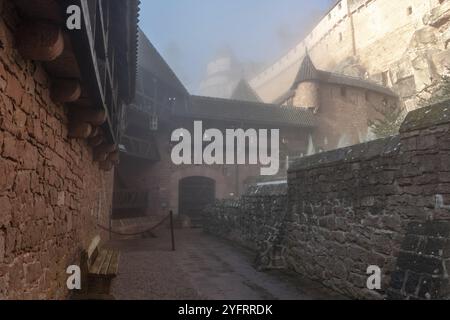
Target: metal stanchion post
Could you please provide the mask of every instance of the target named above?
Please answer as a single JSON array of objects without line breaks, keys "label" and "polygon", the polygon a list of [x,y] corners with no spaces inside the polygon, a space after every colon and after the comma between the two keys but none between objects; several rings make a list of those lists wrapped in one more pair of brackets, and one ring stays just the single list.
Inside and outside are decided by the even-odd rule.
[{"label": "metal stanchion post", "polygon": [[112,208],[109,215],[109,240],[112,240]]},{"label": "metal stanchion post", "polygon": [[172,251],[175,251],[176,250],[175,247],[174,228],[173,219],[173,211],[170,211],[170,223],[171,235],[172,247]]}]

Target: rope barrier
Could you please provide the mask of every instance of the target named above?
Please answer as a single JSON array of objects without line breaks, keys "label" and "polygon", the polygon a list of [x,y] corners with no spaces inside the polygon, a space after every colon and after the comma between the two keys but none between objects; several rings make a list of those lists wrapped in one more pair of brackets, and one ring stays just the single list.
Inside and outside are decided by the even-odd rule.
[{"label": "rope barrier", "polygon": [[170,218],[170,215],[169,215],[164,218],[164,219],[154,226],[150,228],[143,231],[138,232],[134,233],[123,233],[114,231],[111,229],[103,226],[99,224],[96,225],[101,229],[105,231],[110,232],[113,234],[123,236],[135,236],[145,234],[150,232],[154,230],[160,226]]}]

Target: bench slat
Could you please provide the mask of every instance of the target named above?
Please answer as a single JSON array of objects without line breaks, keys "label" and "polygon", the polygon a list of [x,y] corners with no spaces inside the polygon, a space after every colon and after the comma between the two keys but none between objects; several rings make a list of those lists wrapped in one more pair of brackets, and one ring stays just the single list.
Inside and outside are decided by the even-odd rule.
[{"label": "bench slat", "polygon": [[[91,258],[95,252],[97,250],[101,240],[100,235],[99,237],[98,235],[94,237],[89,246],[88,251],[88,258]],[[95,257],[94,258],[95,260]]]},{"label": "bench slat", "polygon": [[118,271],[119,261],[120,257],[120,253],[118,251],[114,251],[109,268],[108,269],[108,273],[113,275],[117,275]]},{"label": "bench slat", "polygon": [[100,250],[98,255],[92,266],[91,268],[90,266],[89,273],[92,274],[99,274],[101,268],[103,264],[106,257],[107,251],[101,250]]},{"label": "bench slat", "polygon": [[113,251],[109,250],[103,250],[106,251],[106,255],[103,263],[99,271],[99,274],[102,275],[107,275],[107,273],[112,257]]},{"label": "bench slat", "polygon": [[89,274],[94,275],[110,277],[116,275],[118,271],[118,267],[120,254],[118,251],[112,250],[107,250],[103,249],[105,250],[100,250],[97,258],[92,266],[89,270]]}]

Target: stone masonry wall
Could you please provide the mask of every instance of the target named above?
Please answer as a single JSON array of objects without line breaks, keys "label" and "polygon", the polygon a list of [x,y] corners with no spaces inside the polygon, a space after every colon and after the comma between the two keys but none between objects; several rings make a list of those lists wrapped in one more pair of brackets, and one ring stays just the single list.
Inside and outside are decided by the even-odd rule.
[{"label": "stone masonry wall", "polygon": [[268,267],[273,261],[267,258],[270,254],[279,232],[286,215],[287,199],[287,183],[271,185],[255,186],[250,187],[242,197],[237,200],[223,200],[219,201],[205,211],[204,217],[204,227],[207,232],[228,239],[256,252],[258,252],[259,256],[258,267]]},{"label": "stone masonry wall", "polygon": [[402,218],[397,209],[389,210],[385,207],[390,201],[399,206],[407,203],[408,197],[390,198],[398,194],[394,180],[397,168],[402,165],[398,156],[400,151],[399,137],[377,141],[307,158],[293,167],[289,177],[290,215],[285,232],[286,258],[289,266],[301,274],[317,280],[339,292],[356,298],[372,297],[373,292],[366,290],[367,269],[369,265],[378,265],[384,272],[383,287],[388,286],[389,274],[395,267],[395,258],[401,242]]},{"label": "stone masonry wall", "polygon": [[[385,139],[305,158],[292,167],[289,176],[289,217],[283,243],[287,246],[286,257],[289,266],[301,274],[320,281],[330,288],[354,298],[413,298],[432,299],[448,297],[448,276],[445,271],[450,259],[447,249],[450,213],[445,205],[450,199],[450,144],[449,105],[445,104],[418,110],[410,114],[403,125],[400,136]],[[367,268],[371,265],[379,266],[383,274],[381,291],[370,291],[366,288]],[[431,282],[440,284],[431,288]]]},{"label": "stone masonry wall", "polygon": [[96,222],[107,225],[111,208],[112,186],[112,173],[103,173],[92,160],[91,150],[84,142],[67,139],[67,120],[64,107],[53,103],[49,96],[49,80],[42,66],[23,59],[14,48],[13,31],[18,21],[10,1],[0,1],[0,40],[2,45],[0,49],[0,299],[56,299],[67,297],[66,279],[66,268],[73,263],[77,264],[81,248],[86,248],[95,234],[100,234],[95,228]]},{"label": "stone masonry wall", "polygon": [[[208,211],[209,219],[207,229],[259,251],[266,260],[282,257],[283,265],[332,289],[351,298],[368,299],[436,299],[449,298],[450,290],[448,275],[450,261],[450,102],[417,110],[409,114],[402,127],[400,135],[304,158],[295,163],[289,170],[287,195],[280,193],[274,198],[267,195],[268,190],[262,189],[259,197],[251,190],[231,207],[218,204]],[[374,265],[380,267],[382,274],[382,289],[374,291],[367,289],[368,267]],[[269,225],[269,237],[261,232]],[[270,266],[270,261],[262,264]]]}]

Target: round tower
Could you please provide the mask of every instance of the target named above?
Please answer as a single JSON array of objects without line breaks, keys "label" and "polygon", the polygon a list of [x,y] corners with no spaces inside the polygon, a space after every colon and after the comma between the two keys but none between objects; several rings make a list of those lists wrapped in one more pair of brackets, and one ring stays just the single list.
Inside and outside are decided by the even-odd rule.
[{"label": "round tower", "polygon": [[310,54],[306,54],[296,78],[293,85],[291,89],[294,93],[293,100],[293,105],[297,107],[308,108],[313,108],[315,109],[320,107],[319,84],[319,72],[315,67],[309,55]]},{"label": "round tower", "polygon": [[199,94],[205,96],[209,96],[221,98],[229,98],[234,88],[242,75],[242,66],[233,53],[232,50],[226,47],[220,50],[219,51],[214,59],[207,66],[207,71],[205,77],[200,84]]}]

